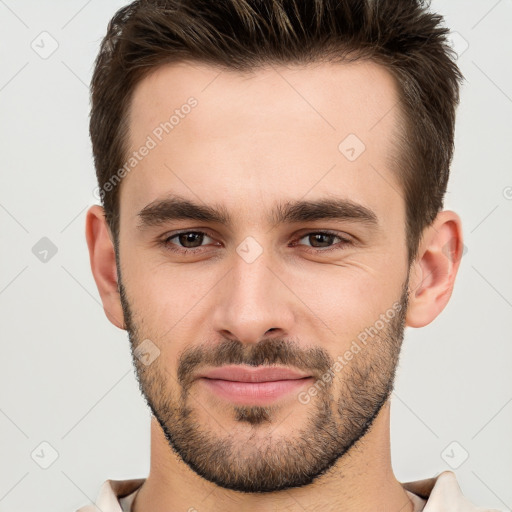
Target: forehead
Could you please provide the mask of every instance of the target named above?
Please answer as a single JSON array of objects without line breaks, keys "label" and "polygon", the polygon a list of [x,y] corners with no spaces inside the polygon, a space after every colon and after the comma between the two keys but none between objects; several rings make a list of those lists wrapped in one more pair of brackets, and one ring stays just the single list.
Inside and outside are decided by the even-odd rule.
[{"label": "forehead", "polygon": [[145,146],[150,147],[127,173],[122,183],[122,208],[134,215],[147,204],[169,193],[175,193],[208,203],[224,202],[228,208],[239,210],[255,204],[285,197],[297,199],[308,193],[316,197],[336,193],[361,203],[374,204],[387,195],[400,199],[398,179],[390,163],[395,150],[394,141],[397,125],[398,94],[394,80],[387,70],[372,61],[357,61],[353,63],[318,63],[301,66],[270,65],[248,72],[228,71],[202,63],[186,62],[164,65],[140,82],[134,91],[129,114],[129,141],[130,153]]}]

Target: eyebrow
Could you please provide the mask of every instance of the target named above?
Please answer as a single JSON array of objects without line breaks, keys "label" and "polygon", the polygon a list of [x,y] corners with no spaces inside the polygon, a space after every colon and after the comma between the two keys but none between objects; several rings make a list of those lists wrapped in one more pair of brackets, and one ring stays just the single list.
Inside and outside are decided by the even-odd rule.
[{"label": "eyebrow", "polygon": [[[378,218],[374,211],[362,205],[347,199],[334,198],[324,198],[315,200],[304,200],[288,201],[275,205],[268,218],[269,225],[273,228],[281,224],[287,224],[321,220],[345,220],[357,222],[366,225],[371,228],[377,228],[379,224]],[[137,228],[141,230],[151,227],[159,226],[170,221],[185,220],[198,221],[232,226],[233,219],[225,207],[221,205],[212,206],[196,203],[188,199],[174,195],[158,199],[145,206],[137,215],[139,220]]]}]

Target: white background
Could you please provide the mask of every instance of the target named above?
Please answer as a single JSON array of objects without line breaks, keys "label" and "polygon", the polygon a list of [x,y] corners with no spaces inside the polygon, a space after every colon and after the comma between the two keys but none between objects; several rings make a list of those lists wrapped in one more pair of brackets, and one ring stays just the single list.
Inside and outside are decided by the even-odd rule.
[{"label": "white background", "polygon": [[[0,275],[1,374],[0,387],[0,511],[71,511],[94,500],[103,480],[146,477],[149,469],[149,412],[140,394],[132,368],[127,333],[112,326],[105,317],[89,266],[84,230],[85,210],[96,201],[92,193],[96,185],[88,133],[88,88],[94,59],[109,19],[125,2],[110,0],[62,0],[58,1],[0,0],[0,208],[2,260]],[[512,0],[433,1],[432,9],[445,15],[460,54],[459,63],[466,78],[458,114],[455,156],[445,206],[458,212],[463,219],[466,249],[451,302],[435,322],[421,330],[408,329],[392,407],[392,456],[397,479],[405,481],[433,476],[450,467],[444,459],[457,462],[469,455],[455,472],[466,496],[475,503],[509,511],[512,506],[512,175],[512,59]],[[30,45],[46,30],[59,45],[53,54],[43,60]],[[50,238],[58,252],[44,264],[31,251],[42,237]],[[53,449],[59,456],[47,470],[35,463],[50,463]],[[46,39],[45,49],[51,48],[51,39]]]}]

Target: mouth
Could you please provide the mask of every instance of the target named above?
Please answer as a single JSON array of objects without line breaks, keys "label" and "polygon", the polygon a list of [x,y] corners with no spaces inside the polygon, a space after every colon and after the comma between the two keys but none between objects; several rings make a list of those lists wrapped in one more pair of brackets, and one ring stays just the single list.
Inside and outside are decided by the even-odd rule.
[{"label": "mouth", "polygon": [[299,389],[314,380],[312,375],[293,369],[282,367],[270,366],[255,368],[256,367],[230,365],[212,369],[203,372],[198,375],[197,381],[207,388],[210,392],[229,401],[242,405],[263,405],[276,400],[290,394],[294,391],[298,393]]}]

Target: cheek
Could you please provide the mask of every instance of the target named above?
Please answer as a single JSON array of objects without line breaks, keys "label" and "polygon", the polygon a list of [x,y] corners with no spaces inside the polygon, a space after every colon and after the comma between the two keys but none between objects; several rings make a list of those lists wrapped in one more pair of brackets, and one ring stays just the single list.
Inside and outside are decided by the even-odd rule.
[{"label": "cheek", "polygon": [[208,302],[207,298],[218,279],[213,272],[199,272],[191,267],[187,270],[183,267],[172,267],[168,262],[151,265],[146,261],[145,265],[140,265],[130,273],[130,285],[127,291],[135,322],[139,331],[139,336],[153,340],[158,346],[165,358],[165,366],[174,368],[176,359],[180,351],[185,347],[204,341],[199,338],[206,334],[201,332],[201,323],[197,319],[204,318],[206,306]]},{"label": "cheek", "polygon": [[399,297],[398,285],[400,277],[389,266],[387,272],[377,267],[362,266],[348,260],[340,267],[327,266],[325,270],[308,273],[307,269],[302,269],[300,275],[295,276],[294,292],[309,308],[309,317],[313,314],[317,316],[319,320],[315,322],[318,327],[333,335],[336,345],[350,343],[362,330],[374,324],[379,317],[388,310]]},{"label": "cheek", "polygon": [[138,247],[134,245],[123,250],[122,269],[123,279],[125,286],[129,291],[129,295],[138,306],[140,311],[144,311],[144,318],[155,318],[162,322],[175,322],[186,314],[216,282],[213,270],[201,269],[195,265],[180,264],[171,262],[160,248]]}]

